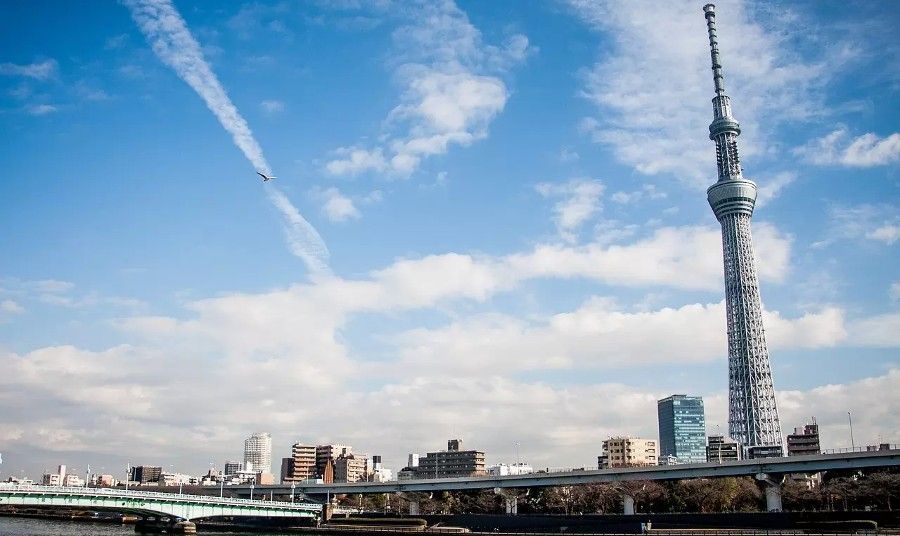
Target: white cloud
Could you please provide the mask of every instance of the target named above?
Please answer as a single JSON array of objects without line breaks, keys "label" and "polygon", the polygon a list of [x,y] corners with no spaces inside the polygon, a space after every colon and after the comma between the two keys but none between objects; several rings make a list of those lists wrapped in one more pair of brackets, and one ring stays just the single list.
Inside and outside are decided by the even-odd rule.
[{"label": "white cloud", "polygon": [[900,239],[900,226],[892,224],[886,224],[866,233],[866,238],[884,242],[889,245],[890,245]]},{"label": "white cloud", "polygon": [[23,307],[15,301],[10,299],[0,300],[0,319],[4,314],[9,315],[17,315],[25,313],[25,308]]},{"label": "white cloud", "polygon": [[38,116],[42,116],[57,112],[59,109],[56,105],[46,104],[34,104],[36,105],[31,105],[26,108],[26,112],[30,115]]},{"label": "white cloud", "polygon": [[[579,370],[623,368],[651,364],[676,366],[680,364],[706,363],[723,358],[727,351],[724,303],[687,305],[650,311],[628,311],[608,299],[594,297],[574,311],[530,321],[506,315],[488,314],[476,315],[436,329],[414,329],[394,337],[401,360],[401,369],[415,375],[467,376],[502,374],[506,370],[526,371],[562,368]],[[770,349],[834,347],[846,340],[842,311],[831,308],[788,320],[776,312],[764,312],[764,319]]]},{"label": "white cloud", "polygon": [[284,111],[285,106],[283,102],[279,100],[269,99],[260,102],[260,106],[264,113],[271,115]]},{"label": "white cloud", "polygon": [[536,189],[544,198],[563,198],[554,205],[554,217],[557,228],[562,238],[568,242],[575,242],[577,238],[577,232],[584,223],[601,209],[600,198],[604,191],[604,187],[601,181],[587,178],[570,179],[564,183],[541,183],[536,185]]},{"label": "white cloud", "polygon": [[871,167],[891,164],[900,160],[900,133],[895,133],[883,138],[873,133],[867,133],[851,139],[848,129],[843,126],[823,137],[813,140],[804,146],[797,148],[794,152],[813,164],[822,165],[839,165],[849,167]]},{"label": "white cloud", "polygon": [[563,163],[569,163],[576,162],[581,158],[578,152],[574,150],[567,147],[563,147],[560,151],[559,156],[559,161]]},{"label": "white cloud", "polygon": [[889,295],[892,300],[900,300],[900,282],[895,282],[890,285],[889,291]]},{"label": "white cloud", "polygon": [[796,180],[797,176],[795,172],[786,171],[778,173],[771,177],[759,181],[758,186],[758,194],[756,206],[761,207],[780,195],[781,191]]},{"label": "white cloud", "polygon": [[75,287],[74,283],[58,280],[48,279],[24,283],[28,286],[41,293],[64,293],[70,291]]},{"label": "white cloud", "polygon": [[407,177],[417,169],[424,158],[446,153],[452,145],[466,146],[487,136],[489,123],[504,109],[509,94],[506,84],[498,75],[510,66],[523,61],[530,51],[527,38],[521,35],[512,36],[503,48],[484,44],[480,32],[469,21],[467,16],[450,0],[421,4],[411,12],[413,21],[393,32],[397,52],[395,77],[403,89],[399,104],[390,112],[387,122],[388,132],[383,146],[370,148],[355,146],[338,149],[337,157],[326,164],[325,169],[333,175],[353,175],[367,171]]},{"label": "white cloud", "polygon": [[900,213],[895,206],[884,204],[879,205],[867,204],[848,206],[834,205],[829,208],[830,222],[826,238],[814,244],[814,247],[823,247],[839,240],[871,240],[891,245],[900,238]]},{"label": "white cloud", "polygon": [[45,80],[53,78],[57,75],[58,67],[58,63],[53,59],[35,63],[22,65],[10,63],[4,63],[0,64],[0,75],[13,76],[18,76],[32,78],[39,80]]},{"label": "white cloud", "polygon": [[[231,101],[223,87],[207,62],[199,44],[190,32],[185,22],[170,0],[126,0],[126,5],[130,8],[132,17],[151,44],[156,55],[162,62],[172,68],[204,101],[226,131],[230,133],[235,144],[258,171],[271,175],[271,170],[262,150],[245,120]],[[271,184],[266,184],[266,193],[271,202],[282,214],[283,226],[290,250],[305,262],[309,270],[316,273],[327,271],[328,249],[321,237],[315,229],[280,190]]]},{"label": "white cloud", "polygon": [[336,150],[335,154],[340,157],[326,163],[326,170],[333,175],[355,175],[370,170],[380,172],[388,169],[388,164],[384,156],[382,149],[378,148],[370,150],[356,147],[344,147]]},{"label": "white cloud", "polygon": [[323,205],[322,210],[331,221],[336,222],[342,222],[351,219],[357,219],[361,217],[361,214],[354,204],[353,200],[345,196],[336,188],[332,187],[321,192],[320,196],[323,200]]},{"label": "white cloud", "polygon": [[[244,435],[263,426],[276,436],[276,452],[285,452],[291,441],[343,440],[369,452],[383,453],[396,467],[404,452],[435,448],[449,428],[497,459],[511,453],[510,436],[534,446],[526,455],[534,464],[553,465],[563,458],[578,466],[595,458],[598,442],[612,433],[655,433],[654,401],[678,386],[665,377],[655,389],[598,381],[563,387],[517,377],[524,372],[565,368],[588,375],[595,371],[638,366],[704,366],[725,354],[725,313],[722,303],[694,303],[639,311],[596,296],[570,311],[546,315],[456,312],[448,324],[378,336],[386,347],[387,363],[357,356],[344,335],[353,318],[485,301],[531,278],[592,277],[612,284],[655,285],[721,290],[717,230],[708,228],[663,228],[629,245],[553,248],[561,261],[546,264],[539,250],[501,257],[481,257],[452,253],[398,261],[356,280],[324,275],[311,282],[258,293],[235,293],[187,302],[175,316],[133,316],[114,323],[126,344],[95,352],[70,346],[45,347],[21,354],[0,352],[0,397],[0,410],[14,434],[0,437],[3,452],[53,445],[53,451],[88,450],[112,457],[126,451],[135,457],[154,456],[161,461],[177,457],[196,471],[211,460],[231,457]],[[842,310],[827,307],[792,318],[767,311],[765,321],[771,349],[897,345],[895,318],[845,319]],[[806,415],[815,407],[828,423],[827,411],[807,404],[816,393],[796,391],[784,405],[785,416]],[[340,391],[342,403],[318,412],[296,403],[296,392],[322,400]],[[789,241],[771,229],[756,236],[772,250],[789,249]],[[892,418],[861,424],[861,434],[897,425]],[[863,385],[891,387],[897,380],[890,374]],[[715,414],[724,397],[711,392],[710,413]],[[859,386],[849,384],[843,397],[860,396]],[[364,424],[378,418],[379,433],[373,435]],[[23,413],[19,400],[26,394],[34,403]],[[91,385],[91,389],[58,389],[58,385]],[[67,290],[66,285],[47,283],[45,289]],[[862,411],[870,404],[859,400],[853,408]],[[690,264],[703,255],[713,260]],[[519,426],[527,415],[530,427]]]},{"label": "white cloud", "polygon": [[[669,174],[694,187],[705,187],[715,180],[714,145],[705,137],[712,118],[710,100],[713,95],[709,50],[705,22],[698,3],[660,1],[642,3],[640,9],[622,9],[620,5],[586,0],[569,0],[576,14],[592,27],[609,35],[614,49],[586,73],[583,95],[598,107],[600,119],[591,118],[580,125],[596,142],[608,145],[619,160],[646,175]],[[727,87],[732,95],[735,114],[742,124],[742,156],[749,157],[767,152],[771,148],[773,132],[780,122],[817,113],[817,89],[824,78],[824,67],[803,64],[790,56],[793,47],[787,46],[790,33],[766,27],[754,21],[748,8],[741,2],[730,2],[716,13]],[[779,24],[783,17],[770,17],[764,22],[770,25]]]},{"label": "white cloud", "polygon": [[900,345],[900,313],[888,313],[854,321],[847,329],[853,342],[861,346],[894,348]]},{"label": "white cloud", "polygon": [[644,184],[641,189],[630,192],[620,191],[614,193],[610,198],[613,202],[621,204],[628,204],[637,202],[643,199],[663,199],[667,197],[666,193],[658,190],[653,184]]},{"label": "white cloud", "polygon": [[[515,273],[526,274],[530,277],[581,277],[626,286],[662,285],[685,289],[712,290],[722,289],[721,230],[710,227],[664,227],[657,229],[649,236],[624,245],[616,244],[609,245],[601,241],[575,247],[545,244],[539,245],[529,252],[510,255],[504,259]],[[754,226],[754,243],[759,275],[763,280],[782,281],[788,274],[791,240],[769,224],[759,223]]]}]

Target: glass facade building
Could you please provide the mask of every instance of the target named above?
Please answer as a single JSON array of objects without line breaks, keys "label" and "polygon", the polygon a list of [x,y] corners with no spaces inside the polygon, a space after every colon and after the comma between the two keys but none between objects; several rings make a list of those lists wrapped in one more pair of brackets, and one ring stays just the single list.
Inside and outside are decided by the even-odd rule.
[{"label": "glass facade building", "polygon": [[704,408],[702,398],[697,396],[673,395],[658,401],[658,419],[660,446],[660,458],[674,456],[678,463],[706,463],[706,434]]}]

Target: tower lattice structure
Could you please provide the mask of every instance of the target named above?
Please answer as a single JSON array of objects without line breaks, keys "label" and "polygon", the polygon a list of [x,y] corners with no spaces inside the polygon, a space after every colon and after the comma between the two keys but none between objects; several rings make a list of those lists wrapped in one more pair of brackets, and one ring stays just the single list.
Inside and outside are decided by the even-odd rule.
[{"label": "tower lattice structure", "polygon": [[763,322],[758,278],[755,266],[750,223],[757,196],[757,188],[755,183],[743,177],[738,151],[737,139],[740,133],[739,123],[732,116],[730,99],[725,93],[716,33],[715,5],[709,4],[703,7],[709,36],[714,84],[716,96],[712,99],[714,119],[709,127],[710,139],[715,142],[718,173],[718,181],[707,190],[708,201],[722,227],[729,363],[729,434],[747,449],[757,446],[782,446],[782,437]]}]

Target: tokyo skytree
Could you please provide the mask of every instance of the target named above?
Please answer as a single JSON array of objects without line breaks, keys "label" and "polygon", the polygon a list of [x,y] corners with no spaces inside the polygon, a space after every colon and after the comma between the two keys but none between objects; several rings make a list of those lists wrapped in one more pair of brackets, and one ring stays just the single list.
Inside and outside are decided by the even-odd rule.
[{"label": "tokyo skytree", "polygon": [[755,447],[778,447],[779,456],[782,438],[763,323],[758,277],[755,267],[750,225],[757,195],[757,184],[743,177],[738,153],[737,138],[740,133],[739,123],[732,117],[730,99],[725,93],[715,26],[715,5],[709,4],[703,7],[710,41],[713,77],[716,96],[712,99],[714,118],[709,127],[710,139],[715,142],[718,173],[718,181],[707,190],[708,201],[722,228],[729,364],[729,434],[752,453]]}]

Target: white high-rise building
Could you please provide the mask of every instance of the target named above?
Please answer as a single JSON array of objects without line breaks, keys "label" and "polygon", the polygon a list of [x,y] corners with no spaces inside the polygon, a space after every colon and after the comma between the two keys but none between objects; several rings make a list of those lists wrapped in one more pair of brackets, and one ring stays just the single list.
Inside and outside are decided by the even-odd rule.
[{"label": "white high-rise building", "polygon": [[268,433],[258,432],[253,434],[244,441],[244,468],[252,467],[253,471],[260,473],[271,473],[271,435]]}]

